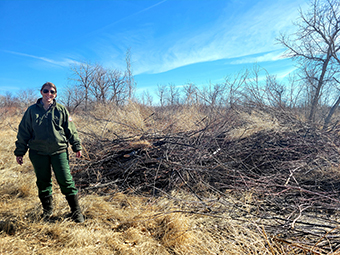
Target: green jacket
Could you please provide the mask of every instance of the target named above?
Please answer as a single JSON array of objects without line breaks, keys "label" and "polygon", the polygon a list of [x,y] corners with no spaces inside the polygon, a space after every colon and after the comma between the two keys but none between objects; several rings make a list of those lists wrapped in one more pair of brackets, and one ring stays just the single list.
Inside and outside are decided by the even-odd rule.
[{"label": "green jacket", "polygon": [[60,153],[66,151],[68,147],[69,142],[72,146],[72,150],[76,152],[82,149],[76,128],[66,108],[54,100],[54,102],[50,108],[46,111],[44,108],[40,97],[36,104],[30,106],[26,111],[19,125],[16,144],[16,148],[14,152],[15,156],[22,156],[26,153],[28,149],[34,150],[43,155],[51,155]]}]

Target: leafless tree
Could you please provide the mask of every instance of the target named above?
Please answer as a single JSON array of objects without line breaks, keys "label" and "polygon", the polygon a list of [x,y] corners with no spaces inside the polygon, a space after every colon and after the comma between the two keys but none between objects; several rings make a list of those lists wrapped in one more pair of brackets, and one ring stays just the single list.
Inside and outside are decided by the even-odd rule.
[{"label": "leafless tree", "polygon": [[107,95],[109,90],[109,86],[107,76],[107,70],[102,67],[103,66],[97,65],[93,67],[94,72],[93,73],[93,82],[91,87],[89,88],[97,103],[100,103],[105,104],[107,100]]},{"label": "leafless tree", "polygon": [[[331,119],[337,108],[339,107],[340,103],[340,89],[337,89],[337,97],[334,102],[332,107],[331,107],[327,116],[325,119],[323,129],[329,128],[328,127],[331,121]],[[334,80],[339,86],[340,84],[340,83],[334,76]]]},{"label": "leafless tree", "polygon": [[184,97],[183,99],[183,103],[187,105],[194,105],[199,103],[198,88],[193,83],[189,83],[185,85],[184,84],[183,91]]},{"label": "leafless tree", "polygon": [[84,90],[80,87],[78,87],[73,85],[69,85],[64,88],[60,97],[61,102],[62,102],[71,114],[75,112],[83,103],[85,98],[85,94]]},{"label": "leafless tree", "polygon": [[223,106],[225,106],[226,92],[226,87],[227,87],[225,83],[221,83],[211,84],[211,83],[207,86],[203,87],[203,88],[200,93],[200,96],[205,103],[207,105],[213,108]]},{"label": "leafless tree", "polygon": [[110,96],[109,100],[110,102],[115,104],[116,105],[120,105],[124,104],[127,99],[130,99],[129,94],[130,96],[130,89],[128,84],[126,84],[126,78],[120,70],[115,69],[113,70],[108,70],[107,73],[107,84],[110,91]]},{"label": "leafless tree", "polygon": [[303,91],[304,88],[301,85],[295,74],[290,74],[292,75],[289,75],[286,87],[287,91],[287,99],[286,106],[288,106],[290,108],[295,108],[301,105],[303,101],[301,100]]},{"label": "leafless tree", "polygon": [[7,91],[5,94],[0,97],[0,106],[3,107],[11,107],[18,106],[19,104],[19,98],[13,95],[11,92]]},{"label": "leafless tree", "polygon": [[136,84],[135,83],[132,69],[131,64],[131,49],[129,48],[126,53],[126,59],[125,57],[126,63],[126,72],[125,70],[126,83],[128,91],[128,98],[130,101],[133,97],[135,89]]},{"label": "leafless tree", "polygon": [[310,9],[306,12],[300,11],[300,22],[296,24],[297,28],[297,32],[291,37],[285,35],[281,35],[278,41],[287,48],[287,55],[296,60],[299,64],[306,82],[310,89],[311,96],[309,120],[314,121],[324,87],[335,77],[339,76],[340,69],[338,56],[340,49],[340,2],[337,0],[312,0]]},{"label": "leafless tree", "polygon": [[180,101],[180,93],[179,89],[173,84],[171,82],[168,86],[166,97],[168,104],[168,105],[173,106],[178,105]]},{"label": "leafless tree", "polygon": [[245,84],[249,74],[248,70],[246,70],[236,74],[233,78],[227,77],[225,79],[225,83],[227,94],[226,102],[228,106],[232,108],[238,104],[240,104],[242,100],[241,91]]},{"label": "leafless tree", "polygon": [[95,77],[95,69],[91,64],[87,63],[84,63],[80,64],[75,64],[75,65],[71,67],[72,73],[73,71],[73,77],[70,79],[72,80],[77,84],[73,85],[76,86],[84,90],[84,99],[85,103],[84,110],[87,112],[90,99],[90,94],[91,90],[90,90],[93,85]]},{"label": "leafless tree", "polygon": [[101,64],[92,65],[88,63],[81,64],[75,65],[71,68],[73,75],[70,80],[72,81],[70,86],[73,86],[73,90],[77,90],[83,98],[83,100],[76,96],[70,95],[72,89],[66,91],[64,101],[70,108],[77,107],[81,104],[84,104],[84,111],[88,110],[89,103],[97,103],[101,104],[112,103],[116,105],[123,105],[130,97],[132,92],[130,84],[132,77],[128,77],[128,72],[123,72],[117,69],[112,69],[104,68]]},{"label": "leafless tree", "polygon": [[268,102],[273,106],[277,107],[282,108],[285,106],[285,100],[286,88],[284,84],[278,82],[276,76],[268,74],[266,78],[266,91],[268,95],[267,98]]},{"label": "leafless tree", "polygon": [[167,92],[167,86],[165,85],[157,85],[157,89],[156,94],[159,98],[159,102],[161,107],[165,106],[165,99]]},{"label": "leafless tree", "polygon": [[20,97],[20,104],[21,108],[25,109],[26,108],[31,105],[35,103],[40,94],[37,92],[40,90],[35,90],[31,88],[29,88],[29,89],[21,91],[20,93],[17,93],[17,97]]},{"label": "leafless tree", "polygon": [[152,106],[153,104],[153,97],[150,93],[149,90],[144,90],[140,98],[141,98],[140,100],[143,105]]},{"label": "leafless tree", "polygon": [[265,88],[263,82],[264,81],[267,74],[266,70],[265,70],[258,65],[256,63],[251,70],[247,70],[247,75],[244,84],[242,92],[243,100],[244,104],[245,104],[252,107],[262,107],[267,104],[266,99],[266,93]]}]

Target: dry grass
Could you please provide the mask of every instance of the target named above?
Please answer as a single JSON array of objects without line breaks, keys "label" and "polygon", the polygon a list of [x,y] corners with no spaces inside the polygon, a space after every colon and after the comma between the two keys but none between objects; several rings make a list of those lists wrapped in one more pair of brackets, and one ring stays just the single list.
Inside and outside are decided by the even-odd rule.
[{"label": "dry grass", "polygon": [[248,137],[260,131],[264,130],[268,130],[282,128],[281,126],[280,128],[279,122],[276,118],[267,113],[255,111],[252,111],[250,114],[245,112],[240,112],[238,116],[239,116],[241,122],[245,123],[244,124],[234,129],[230,132],[231,136],[237,139],[245,137]]},{"label": "dry grass", "polygon": [[[200,201],[191,194],[175,191],[170,194],[158,197],[145,197],[114,191],[109,192],[107,196],[89,195],[80,194],[80,203],[86,219],[85,224],[76,224],[64,217],[68,212],[67,203],[54,181],[54,200],[55,210],[52,218],[53,222],[44,222],[39,219],[41,208],[37,195],[34,172],[26,155],[23,166],[17,165],[13,153],[17,126],[21,116],[12,117],[6,116],[1,120],[0,133],[0,229],[0,254],[166,254],[295,254],[297,248],[293,246],[287,248],[276,242],[264,230],[260,221],[239,215],[238,220],[227,212],[216,215],[189,210]],[[147,131],[160,132],[200,129],[200,121],[205,117],[198,108],[183,109],[173,114],[158,116],[149,109],[133,104],[121,109],[98,108],[91,116],[73,116],[81,137],[86,140],[86,134],[111,139],[120,136],[133,136]],[[256,130],[275,126],[275,120],[268,121],[262,116],[252,116],[252,122],[243,130],[235,130],[235,136],[240,136],[240,132],[255,132],[251,127]],[[230,204],[243,204],[245,209],[257,199],[250,192],[236,195],[227,195]],[[207,194],[205,201],[219,200],[212,195]],[[211,203],[209,207],[218,209],[219,203]],[[149,146],[146,140],[143,145],[135,146]]]},{"label": "dry grass", "polygon": [[118,137],[126,137],[138,135],[145,133],[168,133],[185,131],[190,130],[195,130],[201,127],[203,123],[200,121],[207,116],[196,107],[185,107],[169,111],[155,112],[155,110],[135,103],[131,103],[123,107],[118,107],[107,105],[105,107],[101,105],[97,106],[90,114],[78,116],[78,115],[74,116],[74,120],[77,126],[80,127],[83,133],[92,135],[102,139],[115,139]]}]

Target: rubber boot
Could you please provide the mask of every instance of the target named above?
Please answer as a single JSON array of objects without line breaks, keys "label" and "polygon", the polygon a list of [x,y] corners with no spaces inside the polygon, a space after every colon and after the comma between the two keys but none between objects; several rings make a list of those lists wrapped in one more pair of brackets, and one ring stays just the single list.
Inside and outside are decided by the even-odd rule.
[{"label": "rubber boot", "polygon": [[81,223],[85,221],[84,218],[83,213],[82,215],[78,200],[78,196],[76,195],[69,195],[71,196],[66,196],[66,198],[70,207],[71,211],[71,218],[74,222],[79,223]]},{"label": "rubber boot", "polygon": [[53,200],[52,195],[47,195],[49,196],[39,196],[40,200],[42,204],[43,209],[43,213],[41,214],[41,218],[46,221],[48,221],[52,215],[53,211]]}]

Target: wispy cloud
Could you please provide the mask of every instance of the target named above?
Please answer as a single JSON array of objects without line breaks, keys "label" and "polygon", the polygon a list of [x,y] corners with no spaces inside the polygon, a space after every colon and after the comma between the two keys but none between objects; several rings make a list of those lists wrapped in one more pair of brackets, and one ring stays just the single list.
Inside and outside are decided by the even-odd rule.
[{"label": "wispy cloud", "polygon": [[44,62],[62,67],[69,67],[71,64],[80,63],[76,61],[68,58],[64,58],[61,60],[56,60],[44,57],[38,56],[33,55],[19,52],[9,51],[8,52],[7,50],[3,52],[5,52],[16,55],[30,58],[37,59]]},{"label": "wispy cloud", "polygon": [[[163,38],[164,42],[161,48],[155,48],[149,49],[138,47],[137,58],[136,73],[141,73],[145,72],[154,73],[160,73],[191,64],[197,63],[253,55],[278,50],[281,46],[276,44],[275,38],[282,32],[289,32],[293,30],[292,22],[296,20],[298,13],[299,3],[305,2],[303,0],[290,2],[284,1],[263,1],[259,4],[255,4],[252,8],[240,14],[237,18],[231,19],[227,13],[217,18],[214,25],[208,30],[204,29],[192,31],[185,36],[181,35]],[[248,58],[244,60],[257,62],[268,61],[275,61],[281,57],[269,53],[255,59]],[[169,47],[165,49],[168,44]]]},{"label": "wispy cloud", "polygon": [[162,4],[169,0],[163,0],[159,2],[158,2],[155,4],[145,8],[139,11],[126,16],[109,24],[94,31],[93,31],[86,35],[86,37],[92,36],[99,33],[104,31],[110,28],[123,21],[131,18],[137,15],[141,14]]},{"label": "wispy cloud", "polygon": [[7,92],[15,90],[18,90],[19,88],[20,87],[6,86],[0,86],[0,91]]},{"label": "wispy cloud", "polygon": [[297,69],[297,67],[293,67],[288,70],[284,72],[282,72],[278,74],[277,75],[278,78],[282,79],[287,77],[291,74],[293,74]]},{"label": "wispy cloud", "polygon": [[253,57],[243,57],[236,60],[230,62],[230,64],[242,64],[257,63],[281,60],[285,58],[282,50],[277,50],[279,51],[276,51]]},{"label": "wispy cloud", "polygon": [[146,8],[145,8],[142,10],[133,14],[134,15],[136,15],[147,11],[163,3],[167,1],[168,0],[163,0],[159,2],[158,2],[155,4]]}]

